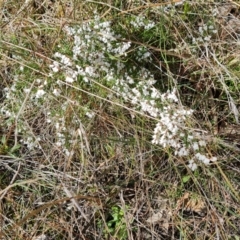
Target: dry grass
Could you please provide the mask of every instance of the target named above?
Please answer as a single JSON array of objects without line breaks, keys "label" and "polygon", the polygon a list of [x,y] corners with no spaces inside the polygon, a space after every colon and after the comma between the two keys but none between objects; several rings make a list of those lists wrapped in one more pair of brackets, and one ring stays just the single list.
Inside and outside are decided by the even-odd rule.
[{"label": "dry grass", "polygon": [[[2,109],[7,107],[17,114],[13,116],[0,115],[0,122],[2,141],[0,147],[0,239],[87,239],[240,239],[240,198],[239,194],[240,148],[238,116],[240,83],[239,82],[239,3],[234,1],[224,4],[207,1],[194,3],[187,1],[185,5],[179,5],[174,15],[161,11],[159,6],[166,6],[163,2],[147,4],[142,1],[69,1],[34,0],[30,1],[2,0],[0,4],[1,13],[0,62],[0,103]],[[53,60],[53,55],[59,48],[67,54],[73,45],[72,39],[64,35],[63,26],[79,24],[95,17],[93,11],[97,10],[102,19],[112,20],[112,27],[124,34],[134,44],[134,48],[141,46],[148,48],[154,57],[154,61],[144,65],[157,79],[156,87],[163,92],[172,86],[176,86],[183,105],[194,110],[194,128],[201,129],[212,141],[207,148],[208,154],[218,156],[218,161],[207,166],[201,166],[195,173],[188,169],[186,159],[174,156],[172,149],[164,149],[151,143],[152,135],[156,120],[136,110],[128,103],[117,97],[109,99],[107,95],[113,91],[102,82],[74,87],[62,86],[62,96],[58,98],[51,94],[55,79],[49,78],[49,66]],[[158,32],[143,34],[130,28],[127,18],[136,15],[142,15],[159,22]],[[49,92],[47,99],[37,106],[32,103],[30,94],[40,84],[36,79],[47,80]],[[61,116],[66,128],[66,147],[74,154],[67,155],[62,148],[56,146],[57,131],[55,125]],[[204,23],[211,25],[217,30],[209,41],[192,43],[192,37],[199,37],[199,27],[204,27]],[[17,79],[21,83],[10,102],[3,88],[10,88]],[[32,142],[36,142],[42,147],[29,149],[21,140],[26,136],[32,136]],[[86,108],[91,110],[96,114],[90,119],[85,116]],[[216,7],[221,14],[213,16],[211,12]],[[56,121],[48,122],[49,111]],[[23,92],[25,88],[30,89],[30,93]],[[229,129],[235,129],[234,135]],[[132,64],[137,64],[131,59]]]}]

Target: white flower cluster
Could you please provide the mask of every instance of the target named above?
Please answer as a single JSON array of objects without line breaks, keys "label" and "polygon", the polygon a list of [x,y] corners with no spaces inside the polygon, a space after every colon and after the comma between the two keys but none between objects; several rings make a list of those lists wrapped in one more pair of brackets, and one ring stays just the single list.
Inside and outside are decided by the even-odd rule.
[{"label": "white flower cluster", "polygon": [[182,127],[183,127],[188,116],[192,115],[192,110],[186,110],[179,108],[180,109],[176,108],[175,109],[170,105],[166,106],[165,106],[160,114],[160,120],[157,124],[154,131],[154,134],[152,142],[155,144],[159,144],[163,146],[164,147],[168,147],[170,146],[176,149],[174,154],[181,156],[187,156],[189,153],[186,147],[182,145],[181,138],[184,138],[185,136],[182,132]]},{"label": "white flower cluster", "polygon": [[[65,30],[69,36],[74,37],[74,45],[72,49],[72,61],[64,55],[58,52],[54,54],[54,57],[59,60],[59,62],[55,61],[50,66],[52,71],[51,76],[60,71],[65,74],[65,81],[70,84],[76,81],[79,75],[84,82],[89,83],[92,79],[96,80],[103,75],[107,79],[112,79],[113,75],[113,72],[120,72],[124,65],[120,60],[120,56],[126,56],[126,53],[131,46],[130,42],[118,40],[118,36],[116,36],[112,30],[110,21],[101,22],[99,17],[95,17],[94,22],[85,22],[76,28],[72,27],[66,27]],[[59,92],[57,88],[54,91],[55,96]],[[114,67],[112,63],[114,60]]]},{"label": "white flower cluster", "polygon": [[[72,56],[67,56],[59,52],[54,53],[55,61],[50,65],[51,75],[56,81],[51,81],[51,86],[43,79],[36,80],[36,86],[31,87],[30,84],[22,88],[23,95],[28,95],[29,100],[25,105],[31,109],[38,109],[42,108],[41,102],[48,100],[51,95],[47,94],[47,90],[51,89],[54,99],[62,97],[68,98],[65,94],[61,79],[64,75],[64,80],[68,85],[77,84],[81,81],[88,86],[88,84],[92,84],[92,80],[106,79],[109,87],[127,102],[130,102],[135,109],[151,116],[159,120],[153,132],[152,143],[160,145],[164,148],[171,148],[176,156],[189,160],[188,167],[194,171],[200,162],[207,165],[211,162],[216,161],[216,157],[209,157],[204,154],[207,143],[201,139],[201,135],[192,130],[191,134],[187,125],[190,121],[193,111],[182,106],[177,96],[177,90],[169,91],[165,93],[160,93],[154,86],[156,82],[153,75],[145,68],[127,64],[128,54],[134,54],[136,62],[151,61],[151,54],[145,47],[138,47],[136,51],[129,51],[132,45],[132,43],[115,33],[109,21],[102,21],[98,16],[91,22],[84,22],[78,28],[70,27],[65,28],[70,38],[74,38],[74,45],[72,49]],[[77,119],[66,120],[65,112],[68,107],[69,101],[67,101],[58,112],[52,113],[48,112],[44,113],[46,119],[46,123],[53,124],[56,132],[53,143],[56,148],[61,150],[67,156],[74,154],[67,146],[73,144],[72,136],[74,136],[78,127],[78,123]],[[40,148],[39,143],[43,136],[27,134],[29,125],[24,125],[19,128],[19,133],[23,133],[21,142],[26,145],[29,149]],[[132,17],[130,24],[137,29],[149,30],[155,26],[155,23],[145,19],[142,16]],[[17,83],[12,85],[11,89],[5,89],[6,98],[10,101],[14,98],[18,87]],[[8,107],[3,107],[0,111],[13,120],[16,116],[17,112]],[[202,26],[199,30],[200,34],[206,36],[206,32],[215,30],[210,26]],[[94,119],[95,111],[85,108],[85,116],[90,119]]]},{"label": "white flower cluster", "polygon": [[[158,120],[153,134],[152,143],[160,145],[165,148],[169,148],[173,149],[176,156],[190,159],[188,166],[190,169],[195,170],[200,162],[207,165],[212,161],[216,161],[216,158],[210,158],[203,154],[207,143],[201,139],[200,135],[194,132],[190,133],[187,127],[193,112],[191,109],[186,109],[181,105],[177,95],[176,89],[161,94],[154,86],[156,82],[153,75],[144,67],[138,68],[137,64],[128,65],[126,60],[131,48],[132,43],[115,33],[109,21],[102,21],[98,16],[91,22],[84,22],[78,28],[66,27],[65,29],[69,36],[74,39],[74,45],[72,49],[72,56],[70,57],[58,52],[54,54],[55,60],[50,66],[50,75],[57,81],[52,81],[50,87],[46,80],[40,79],[36,80],[36,86],[24,86],[22,90],[23,94],[28,96],[29,101],[25,104],[31,109],[37,109],[42,108],[41,102],[49,100],[50,95],[45,92],[51,88],[54,99],[62,97],[69,98],[65,95],[63,85],[61,80],[63,75],[65,81],[68,85],[77,84],[81,81],[88,86],[88,84],[92,84],[92,80],[106,79],[109,87],[127,102],[130,102],[135,109],[151,116]],[[54,137],[54,146],[62,151],[65,155],[69,156],[74,153],[66,147],[72,143],[71,137],[75,134],[78,123],[77,119],[66,120],[65,112],[68,107],[69,101],[66,101],[59,112],[51,113],[50,112],[44,113],[46,119],[46,123],[54,124],[56,133]],[[37,142],[41,141],[42,136],[36,134],[34,137],[27,133],[29,124],[19,128],[19,132],[24,133],[21,142],[27,145],[30,150],[40,146]],[[133,17],[130,23],[134,28],[148,30],[154,27],[155,23],[148,20],[141,16]],[[151,61],[151,54],[145,47],[138,47],[135,53],[135,59],[139,62],[144,60]],[[16,93],[17,86],[17,82],[9,89],[5,89],[6,98],[11,101]],[[3,106],[1,110],[7,117],[12,118],[16,117],[17,111]],[[86,108],[85,115],[90,119],[94,118],[95,112]],[[206,30],[204,26],[199,31],[204,35],[207,30],[213,29],[209,25]],[[134,54],[132,50],[130,54]]]},{"label": "white flower cluster", "polygon": [[[75,60],[81,61],[82,64],[87,64],[91,63],[94,71],[100,66],[105,64],[104,63],[107,59],[105,55],[106,53],[114,55],[120,55],[118,56],[124,55],[126,51],[130,48],[131,44],[130,42],[122,42],[118,40],[113,31],[111,27],[111,23],[109,21],[101,22],[99,17],[95,17],[94,23],[90,22],[86,22],[84,23],[76,29],[75,28],[67,27],[65,28],[68,34],[74,37],[73,58]],[[108,63],[106,67],[109,67]]]},{"label": "white flower cluster", "polygon": [[201,162],[205,164],[205,165],[209,165],[211,163],[209,162],[214,162],[218,160],[216,159],[218,158],[214,157],[209,158],[204,155],[203,155],[200,153],[196,153],[193,157],[193,158],[189,160],[189,162],[188,167],[193,171],[195,171],[197,168],[198,167],[197,162]]},{"label": "white flower cluster", "polygon": [[[36,79],[31,82],[22,80],[22,75],[16,75],[13,80],[11,87],[4,89],[4,106],[1,107],[0,112],[6,118],[6,122],[9,127],[16,123],[17,136],[21,136],[20,143],[26,146],[28,150],[41,149],[40,143],[42,137],[40,132],[38,135],[37,130],[34,134],[34,128],[38,127],[36,123],[37,119],[36,115],[40,115],[48,117],[49,113],[42,109],[42,102],[49,98],[46,93],[47,79]],[[33,126],[33,130],[30,130],[30,126]],[[21,68],[18,70],[23,71]]]},{"label": "white flower cluster", "polygon": [[[65,81],[68,83],[72,83],[75,81],[76,81],[78,73],[79,72],[75,71],[71,68],[73,65],[72,61],[66,56],[58,52],[57,51],[54,55],[55,58],[59,59],[59,62],[55,61],[49,66],[53,73],[50,73],[50,75],[51,77],[54,73],[58,73],[60,70],[65,72]],[[59,92],[58,89],[55,89],[55,92],[54,95],[56,95],[55,93],[58,92]]]},{"label": "white flower cluster", "polygon": [[181,5],[183,5],[185,1],[186,0],[181,0],[183,1],[174,1],[170,2],[170,4],[165,5],[165,3],[163,7],[161,6],[160,5],[160,9],[163,9],[163,11],[169,13],[171,10],[174,15],[175,11],[175,7]]},{"label": "white flower cluster", "polygon": [[213,25],[210,25],[204,24],[200,26],[199,25],[198,31],[198,35],[199,35],[196,39],[194,36],[192,39],[192,43],[194,44],[208,42],[210,41],[213,35],[217,33],[217,31]]},{"label": "white flower cluster", "polygon": [[200,152],[206,152],[206,148],[207,142],[201,139],[201,135],[197,132],[191,131],[187,128],[186,124],[192,115],[193,110],[189,109],[189,110],[184,109],[181,105],[177,105],[178,99],[176,95],[176,91],[174,88],[173,92],[161,95],[161,100],[164,101],[164,100],[168,101],[168,105],[164,106],[162,111],[159,114],[159,121],[154,129],[154,133],[152,143],[161,145],[165,148],[171,147],[174,151],[175,155],[181,157],[190,158],[188,166],[192,171],[196,170],[199,162],[201,162],[206,165],[217,160],[216,156],[210,158]]},{"label": "white flower cluster", "polygon": [[[129,68],[121,61],[119,57],[127,55],[127,51],[131,46],[131,42],[119,42],[118,39],[122,36],[116,36],[112,29],[110,22],[100,22],[100,18],[96,17],[93,23],[85,23],[77,29],[66,27],[68,34],[74,37],[73,58],[76,61],[75,68],[78,69],[77,74],[82,76],[84,81],[87,82],[93,78],[96,80],[100,76],[104,76],[109,81],[114,79],[115,83],[111,88],[126,101],[130,102],[136,109],[148,114],[153,117],[159,119],[154,131],[152,143],[161,145],[165,148],[172,147],[176,156],[183,157],[190,160],[188,165],[190,169],[195,170],[197,166],[197,160],[207,165],[216,158],[210,158],[200,153],[205,151],[206,142],[202,140],[199,134],[194,132],[190,133],[186,125],[192,115],[193,111],[185,108],[180,104],[175,89],[162,94],[153,86],[156,82],[153,76],[148,70],[143,67],[140,70],[135,67]],[[130,22],[134,28],[140,28],[149,29],[154,26],[154,22],[146,24],[144,19],[139,16]],[[139,48],[136,57],[137,61],[147,58],[151,61],[151,54],[143,48]],[[87,112],[86,115],[91,118],[93,116]],[[211,25],[207,28],[212,30]],[[125,69],[124,73],[121,71]]]},{"label": "white flower cluster", "polygon": [[[50,66],[50,77],[57,80],[48,82],[44,79],[37,79],[32,82],[19,80],[17,76],[10,88],[5,88],[4,91],[6,105],[1,107],[1,112],[7,119],[8,126],[12,126],[20,110],[21,112],[17,128],[19,135],[21,135],[21,142],[30,150],[42,148],[39,143],[44,136],[43,129],[35,132],[29,129],[32,123],[35,119],[34,114],[40,114],[44,109],[44,104],[49,105],[51,96],[55,98],[62,97],[68,98],[64,87],[61,80],[64,74],[65,82],[71,85],[77,82],[78,77],[88,84],[92,79],[96,80],[100,77],[110,80],[115,79],[125,66],[120,57],[125,57],[132,43],[126,41],[120,41],[111,28],[111,23],[107,21],[103,22],[97,16],[93,22],[85,22],[77,29],[69,27],[66,28],[67,33],[74,38],[74,45],[72,51],[72,56],[67,56],[59,51],[54,54],[55,59]],[[54,124],[55,128],[56,134],[53,138],[55,147],[62,150],[67,156],[73,153],[65,146],[72,142],[69,136],[73,136],[75,129],[69,129],[69,126],[76,126],[76,119],[69,122],[67,128],[64,119],[67,117],[62,113],[67,106],[63,106],[58,110],[53,108],[53,112],[43,112],[46,124]],[[86,109],[85,117],[93,118],[95,114],[92,110]],[[21,110],[21,104],[12,100],[17,98],[20,102],[24,102],[24,106]],[[19,71],[23,72],[25,68],[21,67]],[[52,89],[52,95],[47,92]],[[32,117],[30,113],[34,110],[34,112]],[[59,110],[59,116],[57,113]]]},{"label": "white flower cluster", "polygon": [[46,92],[42,89],[38,89],[36,93],[36,97],[37,99],[42,98],[45,94]]},{"label": "white flower cluster", "polygon": [[[122,60],[127,54],[132,44],[128,41],[125,41],[124,38],[114,32],[110,21],[101,21],[100,17],[96,16],[94,20],[87,22],[83,22],[79,27],[64,27],[67,34],[74,39],[74,45],[72,49],[72,55],[71,59],[58,52],[53,55],[57,60],[50,65],[51,72],[50,75],[58,74],[60,70],[62,75],[64,72],[66,83],[70,84],[75,83],[77,79],[81,79],[86,83],[91,83],[91,80],[98,81],[99,78],[104,78],[109,81],[116,81],[122,73],[124,68],[125,75],[124,78],[127,79],[128,83],[135,84],[130,72],[138,71],[135,66],[127,70],[126,67],[130,68],[132,67],[126,65]],[[149,29],[156,24],[142,16],[138,16],[131,20],[131,24],[138,28],[142,26],[145,30]],[[145,60],[150,61],[151,59],[151,54],[145,47],[139,47],[136,52],[136,60],[141,62]],[[57,82],[59,86],[54,87],[53,93],[55,96],[59,96],[61,92],[61,84],[59,80]],[[149,73],[146,74],[144,69],[143,71],[147,80]],[[144,90],[145,96],[148,92],[148,90]],[[119,90],[117,86],[114,90]]]},{"label": "white flower cluster", "polygon": [[[148,80],[138,82],[136,86],[132,89],[130,82],[131,82],[128,78],[124,79],[119,79],[116,86],[114,87],[115,91],[119,92],[121,97],[123,97],[126,101],[130,101],[137,109],[155,118],[159,119],[159,120],[155,127],[152,142],[153,144],[157,144],[167,148],[171,147],[173,149],[176,156],[183,157],[190,160],[188,166],[192,171],[196,170],[198,161],[206,165],[207,165],[212,161],[216,161],[216,157],[210,158],[200,152],[206,152],[206,147],[207,143],[203,140],[201,140],[201,135],[197,132],[190,132],[186,125],[192,115],[193,110],[189,109],[186,109],[179,104],[179,100],[176,94],[176,88],[172,92],[168,91],[162,94],[152,85],[156,82],[146,70],[144,75]],[[160,102],[161,106],[156,103]]]},{"label": "white flower cluster", "polygon": [[130,20],[130,24],[134,27],[134,29],[142,28],[146,30],[148,30],[152,28],[156,25],[155,22],[152,21],[141,15],[137,15],[139,16],[133,16],[131,22]]},{"label": "white flower cluster", "polygon": [[[145,80],[139,80],[136,84],[135,81],[130,76],[125,73],[125,76],[116,80],[116,84],[113,87],[114,91],[118,93],[118,95],[122,97],[124,100],[129,101],[138,108],[140,108],[143,112],[147,112],[152,116],[158,117],[157,116],[159,112],[159,108],[156,106],[155,99],[159,97],[160,93],[152,86],[156,82],[153,77],[148,71],[147,69],[142,68],[138,73],[139,77]],[[131,86],[135,84],[135,87]]]},{"label": "white flower cluster", "polygon": [[159,120],[155,127],[153,136],[152,143],[160,145],[165,148],[171,147],[173,149],[176,156],[183,157],[190,160],[188,166],[193,172],[197,167],[197,163],[201,162],[207,165],[212,161],[216,161],[216,158],[209,158],[199,152],[206,152],[206,142],[201,139],[201,135],[197,132],[190,133],[186,125],[192,115],[193,110],[182,107],[177,96],[177,92],[174,88],[172,92],[168,91],[162,94],[152,85],[156,82],[147,70],[142,70],[144,73],[140,71],[139,75],[149,80],[143,80],[138,82],[135,87],[131,87],[132,80],[128,78],[118,79],[117,83],[114,87],[115,91],[119,92],[119,95],[127,101],[129,101],[139,110]]},{"label": "white flower cluster", "polygon": [[[153,75],[145,68],[127,64],[121,60],[126,60],[131,48],[132,43],[127,41],[122,37],[115,33],[109,21],[102,22],[100,18],[96,17],[92,22],[85,22],[77,28],[67,27],[65,29],[69,36],[74,39],[74,45],[72,49],[72,56],[70,57],[58,52],[54,54],[55,60],[50,66],[50,75],[57,80],[52,82],[50,87],[46,88],[47,84],[45,80],[40,80],[36,82],[38,87],[31,88],[26,86],[23,90],[25,94],[29,94],[29,99],[39,105],[40,100],[48,99],[49,94],[46,94],[47,89],[51,89],[53,98],[59,98],[63,96],[67,98],[64,94],[64,90],[61,79],[63,75],[65,81],[68,85],[77,84],[81,81],[88,86],[88,84],[93,84],[92,80],[106,79],[109,87],[127,102],[130,102],[135,109],[151,116],[158,120],[153,134],[152,143],[160,145],[165,148],[171,148],[176,156],[185,158],[189,160],[188,167],[194,171],[200,163],[207,165],[212,161],[216,161],[216,158],[210,158],[204,154],[207,143],[201,139],[201,135],[195,132],[190,133],[187,125],[190,121],[193,111],[182,106],[177,96],[177,90],[169,91],[165,93],[161,93],[153,86],[156,82]],[[62,150],[65,155],[69,156],[74,153],[66,146],[71,144],[73,140],[71,138],[77,130],[73,128],[78,124],[76,119],[68,120],[66,125],[66,115],[61,113],[66,112],[68,101],[58,113],[46,113],[46,123],[54,123],[56,134],[54,137],[54,146]],[[141,28],[148,30],[154,26],[153,22],[147,22],[143,17],[139,16],[131,20],[131,25],[136,28]],[[137,62],[145,60],[151,61],[151,54],[143,47],[138,47],[135,54]],[[41,139],[36,134],[35,139],[27,134],[25,139],[21,141],[31,149],[33,149]],[[13,84],[12,89],[6,89],[6,96],[10,99],[16,88]],[[90,118],[94,118],[95,112],[87,108],[84,115]],[[7,116],[11,115],[11,111],[4,107],[2,111]],[[24,128],[22,131],[28,130]],[[211,29],[210,26],[206,29]]]}]

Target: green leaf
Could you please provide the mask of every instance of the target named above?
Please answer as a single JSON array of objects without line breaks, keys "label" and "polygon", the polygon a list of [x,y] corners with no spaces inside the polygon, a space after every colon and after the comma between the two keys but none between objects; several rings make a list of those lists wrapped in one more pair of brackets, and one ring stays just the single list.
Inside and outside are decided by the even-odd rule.
[{"label": "green leaf", "polygon": [[7,141],[6,140],[6,136],[4,134],[1,139],[1,143],[5,145]]},{"label": "green leaf", "polygon": [[191,176],[187,175],[188,176],[184,176],[182,179],[182,182],[185,183],[186,183],[190,180]]}]

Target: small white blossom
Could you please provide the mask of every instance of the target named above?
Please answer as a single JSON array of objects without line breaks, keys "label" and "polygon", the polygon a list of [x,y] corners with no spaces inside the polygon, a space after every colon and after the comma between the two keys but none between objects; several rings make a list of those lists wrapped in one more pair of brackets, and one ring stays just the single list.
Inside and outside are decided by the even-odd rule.
[{"label": "small white blossom", "polygon": [[67,76],[65,80],[65,81],[69,83],[73,83],[74,81],[75,80],[71,77]]},{"label": "small white blossom", "polygon": [[37,99],[42,97],[46,92],[42,89],[39,89],[36,93],[36,97]]},{"label": "small white blossom", "polygon": [[191,159],[189,162],[189,164],[187,166],[193,171],[195,171],[197,168],[197,164],[194,162],[195,161]]},{"label": "small white blossom", "polygon": [[197,142],[194,142],[192,146],[192,147],[194,150],[198,150],[199,148],[199,146]]},{"label": "small white blossom", "polygon": [[62,146],[62,142],[59,141],[54,144],[58,147],[61,147]]},{"label": "small white blossom", "polygon": [[198,160],[202,162],[206,165],[208,165],[210,162],[210,158],[209,160],[206,156],[199,153],[198,152],[195,156]]},{"label": "small white blossom", "polygon": [[55,73],[59,71],[59,63],[55,61],[54,61],[52,65],[50,65],[50,69],[51,68],[54,73],[55,71]]},{"label": "small white blossom", "polygon": [[94,117],[95,113],[93,112],[86,112],[86,116],[90,118],[90,119]]},{"label": "small white blossom", "polygon": [[208,165],[210,163],[210,159],[206,158],[204,158],[202,162],[206,165]]},{"label": "small white blossom", "polygon": [[29,93],[31,90],[32,89],[25,88],[24,91],[25,93]]},{"label": "small white blossom", "polygon": [[87,77],[83,77],[83,81],[87,83],[89,82],[89,79]]},{"label": "small white blossom", "polygon": [[94,68],[90,66],[87,66],[85,69],[85,71],[88,75],[89,73],[89,76],[93,76],[94,74]]},{"label": "small white blossom", "polygon": [[189,154],[188,150],[184,147],[183,147],[178,151],[177,155],[181,157],[182,156],[187,156]]},{"label": "small white blossom", "polygon": [[60,91],[58,89],[54,89],[53,92],[53,93],[55,96],[59,96],[60,95]]},{"label": "small white blossom", "polygon": [[210,35],[205,37],[204,38],[205,41],[210,41],[211,37]]}]

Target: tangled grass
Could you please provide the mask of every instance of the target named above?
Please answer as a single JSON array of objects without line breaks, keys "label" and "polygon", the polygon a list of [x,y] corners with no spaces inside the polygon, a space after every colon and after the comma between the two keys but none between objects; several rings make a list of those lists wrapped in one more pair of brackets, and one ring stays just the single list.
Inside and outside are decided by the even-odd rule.
[{"label": "tangled grass", "polygon": [[57,1],[13,1],[0,1],[1,14],[0,63],[1,88],[0,95],[1,142],[0,147],[0,207],[0,239],[197,239],[238,239],[240,235],[239,188],[239,154],[240,150],[239,103],[239,3],[232,1],[221,3],[217,1],[175,1],[171,2],[157,1]]}]

